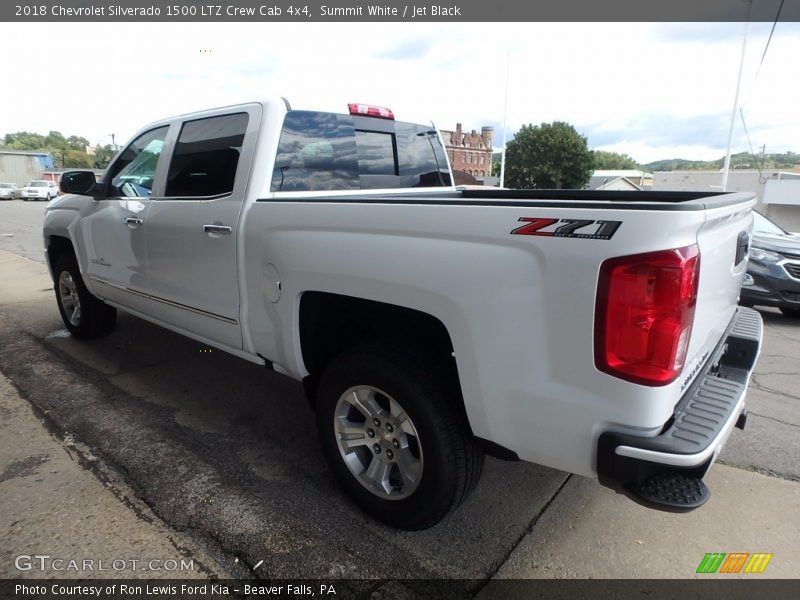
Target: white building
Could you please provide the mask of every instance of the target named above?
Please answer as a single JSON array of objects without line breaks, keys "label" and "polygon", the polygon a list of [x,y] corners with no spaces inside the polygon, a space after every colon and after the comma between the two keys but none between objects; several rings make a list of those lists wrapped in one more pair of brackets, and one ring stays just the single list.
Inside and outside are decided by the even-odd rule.
[{"label": "white building", "polygon": [[[625,178],[639,189],[647,189],[652,186],[653,178],[653,174],[647,171],[632,169],[615,169],[611,170],[599,169],[593,172],[592,178],[605,178],[612,180],[619,178]],[[618,189],[629,189],[624,187]],[[602,188],[605,189],[615,189],[613,188]],[[591,188],[595,190],[600,188]]]},{"label": "white building", "polygon": [[596,190],[631,191],[642,191],[641,187],[633,182],[625,176],[614,176],[598,175],[594,174],[590,179],[586,187],[588,189]]},{"label": "white building", "polygon": [[23,186],[33,179],[41,179],[44,171],[54,168],[54,161],[52,155],[46,152],[7,150],[0,150],[0,181],[12,183]]},{"label": "white building", "polygon": [[[736,169],[729,172],[727,188],[728,192],[743,191],[755,192],[758,202],[755,208],[789,231],[800,231],[800,176],[800,172],[792,171]],[[683,171],[655,172],[653,176],[653,191],[675,190],[680,191],[721,191],[722,171],[687,170]]]}]

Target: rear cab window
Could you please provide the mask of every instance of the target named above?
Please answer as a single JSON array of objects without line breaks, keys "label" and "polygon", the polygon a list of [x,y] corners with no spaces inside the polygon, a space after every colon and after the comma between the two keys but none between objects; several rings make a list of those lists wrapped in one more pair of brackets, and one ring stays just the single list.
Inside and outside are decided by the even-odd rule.
[{"label": "rear cab window", "polygon": [[434,187],[450,186],[451,182],[445,154],[436,131],[433,127],[385,119],[310,111],[291,111],[285,116],[270,188],[272,192],[324,191]]}]

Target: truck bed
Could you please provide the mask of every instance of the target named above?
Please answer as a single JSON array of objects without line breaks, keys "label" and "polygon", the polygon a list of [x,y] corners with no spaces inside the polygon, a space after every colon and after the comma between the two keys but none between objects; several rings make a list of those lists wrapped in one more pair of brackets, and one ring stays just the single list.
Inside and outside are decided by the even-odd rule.
[{"label": "truck bed", "polygon": [[[579,208],[603,208],[672,211],[678,210],[697,211],[734,205],[752,199],[753,194],[746,192],[682,191],[608,191],[586,190],[510,190],[489,188],[484,191],[475,189],[438,191],[428,189],[420,192],[380,193],[363,192],[359,193],[333,194],[280,197],[281,202],[320,202],[382,204],[452,204],[470,206],[483,206]],[[262,198],[257,202],[270,202],[274,199]]]}]

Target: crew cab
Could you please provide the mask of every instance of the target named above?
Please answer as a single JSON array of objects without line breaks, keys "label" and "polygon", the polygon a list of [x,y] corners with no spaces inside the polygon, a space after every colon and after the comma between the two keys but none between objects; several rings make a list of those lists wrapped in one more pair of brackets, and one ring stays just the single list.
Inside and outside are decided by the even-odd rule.
[{"label": "crew cab", "polygon": [[61,179],[62,196],[47,206],[43,237],[59,310],[69,332],[83,340],[112,332],[117,308],[303,382],[315,414],[322,450],[345,491],[368,514],[399,528],[420,529],[435,524],[465,499],[478,482],[485,453],[505,459],[520,459],[591,477],[647,506],[681,512],[701,506],[710,494],[702,479],[733,429],[746,423],[745,393],[761,344],[761,319],[756,311],[736,305],[747,265],[754,196],[747,193],[638,192],[571,190],[459,190],[452,186],[447,154],[434,127],[397,120],[389,109],[352,103],[344,114],[291,109],[286,100],[273,99],[178,116],[148,125],[120,152],[99,184],[90,172],[68,172]]}]

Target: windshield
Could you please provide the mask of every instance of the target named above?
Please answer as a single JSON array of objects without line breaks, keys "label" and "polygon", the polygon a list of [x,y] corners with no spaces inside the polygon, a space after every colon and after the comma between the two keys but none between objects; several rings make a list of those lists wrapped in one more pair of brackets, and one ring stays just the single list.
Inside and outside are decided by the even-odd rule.
[{"label": "windshield", "polygon": [[754,223],[754,231],[758,233],[776,235],[783,235],[787,233],[784,230],[756,211],[753,211]]},{"label": "windshield", "polygon": [[6,183],[0,183],[0,188],[11,188],[12,186],[12,184]]},{"label": "windshield", "polygon": [[47,187],[48,183],[45,181],[31,181],[28,185],[28,187]]}]

